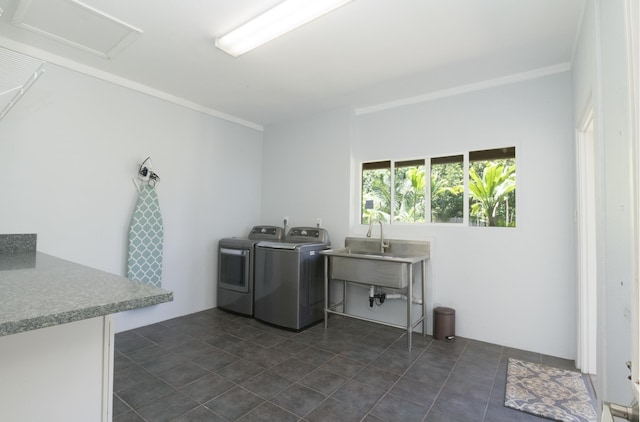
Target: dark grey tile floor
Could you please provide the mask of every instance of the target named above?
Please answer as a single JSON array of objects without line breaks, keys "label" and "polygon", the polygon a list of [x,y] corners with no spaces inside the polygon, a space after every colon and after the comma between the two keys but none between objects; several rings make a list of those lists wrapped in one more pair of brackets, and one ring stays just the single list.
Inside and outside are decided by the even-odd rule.
[{"label": "dark grey tile floor", "polygon": [[573,370],[573,362],[529,352],[461,338],[449,343],[418,335],[413,335],[414,349],[409,352],[406,347],[406,334],[401,330],[348,318],[331,317],[328,330],[321,324],[299,333],[277,329],[253,319],[234,315],[217,309],[213,309],[116,334],[114,382],[114,422],[155,421],[309,421],[431,421],[464,422],[539,421],[543,419],[503,407],[508,356]]}]

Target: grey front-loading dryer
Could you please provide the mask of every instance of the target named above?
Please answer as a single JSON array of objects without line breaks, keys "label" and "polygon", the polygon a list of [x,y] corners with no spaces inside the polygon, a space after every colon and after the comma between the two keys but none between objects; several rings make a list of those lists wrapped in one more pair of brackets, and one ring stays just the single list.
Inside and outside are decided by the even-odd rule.
[{"label": "grey front-loading dryer", "polygon": [[255,247],[257,243],[263,240],[278,241],[284,238],[284,228],[273,226],[254,226],[247,238],[224,238],[219,241],[218,258],[217,303],[218,308],[253,317],[254,287],[254,275]]},{"label": "grey front-loading dryer", "polygon": [[319,252],[329,247],[329,236],[325,229],[313,227],[293,227],[289,232],[283,242],[261,241],[256,245],[255,278],[254,317],[265,322],[289,329],[299,330],[321,320],[324,316],[324,261]]}]

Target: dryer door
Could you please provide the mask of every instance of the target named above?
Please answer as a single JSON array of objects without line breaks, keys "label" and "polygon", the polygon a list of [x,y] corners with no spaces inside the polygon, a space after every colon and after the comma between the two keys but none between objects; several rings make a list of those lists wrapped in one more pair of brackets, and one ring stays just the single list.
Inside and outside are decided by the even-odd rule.
[{"label": "dryer door", "polygon": [[239,249],[219,248],[219,287],[225,289],[245,293],[249,292],[250,280],[250,249]]}]

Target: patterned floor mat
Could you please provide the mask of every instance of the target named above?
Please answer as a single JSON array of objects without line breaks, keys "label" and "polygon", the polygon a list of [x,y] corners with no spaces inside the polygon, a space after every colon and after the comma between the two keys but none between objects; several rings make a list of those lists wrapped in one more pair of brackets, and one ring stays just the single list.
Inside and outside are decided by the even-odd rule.
[{"label": "patterned floor mat", "polygon": [[555,368],[543,365],[510,358],[508,363],[507,378],[507,384],[505,396],[505,406],[539,416],[559,421],[570,422],[595,422],[597,416],[590,396],[586,388],[583,377],[579,372]]}]

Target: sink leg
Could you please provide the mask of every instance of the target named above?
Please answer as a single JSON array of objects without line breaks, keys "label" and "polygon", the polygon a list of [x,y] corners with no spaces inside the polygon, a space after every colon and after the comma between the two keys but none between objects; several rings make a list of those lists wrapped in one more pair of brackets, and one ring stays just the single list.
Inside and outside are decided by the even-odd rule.
[{"label": "sink leg", "polygon": [[423,259],[421,269],[422,267],[422,291],[421,295],[422,301],[422,318],[423,316],[422,325],[422,331],[423,337],[426,336],[427,313],[426,296],[425,289],[426,291],[426,260]]},{"label": "sink leg", "polygon": [[325,270],[324,279],[324,328],[327,329],[328,327],[328,314],[327,310],[329,306],[328,288],[329,282],[329,274],[328,263],[329,259],[326,255],[324,258],[324,272]]},{"label": "sink leg", "polygon": [[407,264],[409,272],[408,288],[407,303],[407,332],[408,346],[408,350],[411,351],[412,347],[412,320],[411,316],[412,304],[412,295],[413,273],[413,265]]},{"label": "sink leg", "polygon": [[346,304],[347,286],[347,282],[345,281],[343,281],[343,293],[342,308],[342,312],[345,313],[346,313]]}]

